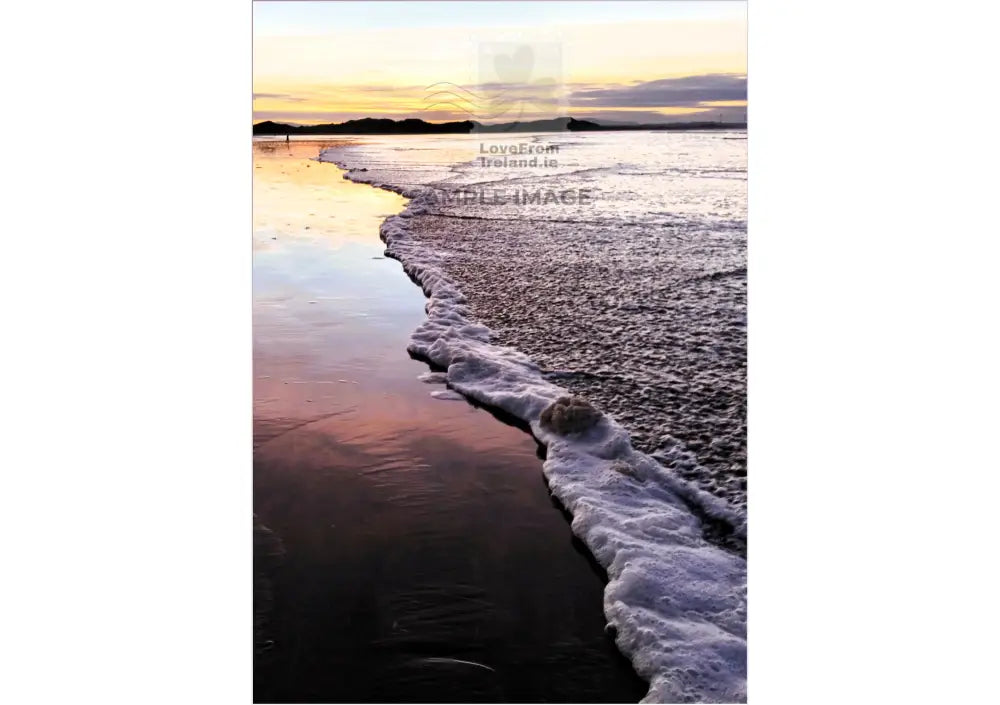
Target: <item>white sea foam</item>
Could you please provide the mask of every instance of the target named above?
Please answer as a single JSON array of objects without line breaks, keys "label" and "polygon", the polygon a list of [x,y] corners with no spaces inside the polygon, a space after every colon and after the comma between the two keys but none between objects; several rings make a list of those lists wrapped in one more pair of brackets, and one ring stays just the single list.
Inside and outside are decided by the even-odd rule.
[{"label": "white sea foam", "polygon": [[[625,429],[606,414],[584,432],[561,435],[539,423],[542,412],[569,392],[544,378],[537,364],[517,350],[490,344],[491,330],[473,320],[464,297],[441,265],[444,254],[425,248],[408,236],[408,221],[429,208],[431,196],[418,186],[404,187],[379,183],[374,173],[350,171],[344,176],[401,193],[412,200],[401,214],[387,218],[380,230],[389,255],[397,259],[427,295],[427,318],[412,335],[408,350],[446,370],[447,384],[467,397],[504,411],[529,424],[533,434],[548,448],[543,470],[552,492],[573,516],[572,528],[608,573],[603,609],[621,651],[629,656],[637,672],[651,684],[644,702],[740,702],[746,699],[746,560],[706,541],[698,512],[734,524],[738,535],[746,537],[745,519],[722,501],[675,476],[649,456],[635,450]],[[339,163],[336,150],[325,150],[319,159]]]},{"label": "white sea foam", "polygon": [[418,376],[419,380],[427,384],[445,384],[447,381],[447,377],[446,373],[428,371]]}]

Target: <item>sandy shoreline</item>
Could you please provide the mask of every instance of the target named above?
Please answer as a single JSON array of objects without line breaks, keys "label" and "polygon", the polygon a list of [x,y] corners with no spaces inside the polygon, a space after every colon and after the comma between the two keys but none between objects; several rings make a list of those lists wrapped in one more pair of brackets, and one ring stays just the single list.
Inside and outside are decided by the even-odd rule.
[{"label": "sandy shoreline", "polygon": [[423,318],[424,298],[395,261],[383,259],[377,228],[383,217],[402,209],[402,197],[343,180],[336,166],[308,161],[318,153],[318,145],[296,142],[255,148],[254,321],[254,507],[258,520],[282,542],[282,558],[260,562],[269,589],[255,663],[255,701],[637,701],[647,689],[604,631],[602,576],[575,545],[565,519],[549,498],[532,438],[463,401],[438,400],[430,394],[446,388],[417,379],[429,368],[404,353],[409,333]]}]

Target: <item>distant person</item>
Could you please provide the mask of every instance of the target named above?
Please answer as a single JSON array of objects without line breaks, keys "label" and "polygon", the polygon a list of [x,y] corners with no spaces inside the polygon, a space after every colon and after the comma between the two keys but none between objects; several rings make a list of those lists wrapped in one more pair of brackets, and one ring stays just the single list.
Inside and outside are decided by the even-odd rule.
[{"label": "distant person", "polygon": [[289,143],[290,141],[290,135],[286,134],[286,143]]}]

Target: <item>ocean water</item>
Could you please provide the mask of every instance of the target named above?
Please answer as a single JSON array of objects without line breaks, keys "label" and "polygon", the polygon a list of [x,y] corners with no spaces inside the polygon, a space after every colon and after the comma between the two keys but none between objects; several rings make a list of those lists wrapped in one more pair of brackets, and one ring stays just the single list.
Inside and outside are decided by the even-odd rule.
[{"label": "ocean water", "polygon": [[746,132],[561,133],[544,135],[415,137],[380,140],[331,151],[330,156],[365,172],[352,172],[352,179],[407,189],[426,187],[434,197],[410,228],[410,237],[443,256],[443,267],[467,299],[474,319],[491,328],[495,342],[517,348],[539,363],[548,378],[594,402],[624,425],[637,448],[656,456],[675,473],[746,512]]},{"label": "ocean water", "polygon": [[[410,199],[406,209],[382,223],[381,238],[428,298],[425,319],[410,336],[409,352],[443,368],[450,389],[521,420],[547,450],[543,469],[553,495],[572,516],[572,529],[608,573],[603,610],[620,649],[650,684],[647,702],[738,701],[746,698],[745,232],[745,137],[744,133],[629,133],[369,138],[323,151],[320,158],[348,168],[346,178],[395,191]],[[567,430],[542,419],[570,393],[585,397],[601,411],[589,426]]]}]

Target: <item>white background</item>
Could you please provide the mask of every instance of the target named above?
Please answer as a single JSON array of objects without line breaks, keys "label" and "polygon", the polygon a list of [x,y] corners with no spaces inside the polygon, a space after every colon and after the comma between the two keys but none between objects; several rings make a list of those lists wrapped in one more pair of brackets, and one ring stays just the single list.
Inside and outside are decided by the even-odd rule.
[{"label": "white background", "polygon": [[[1,701],[18,703],[69,701],[250,703],[251,699],[251,19],[249,1],[165,3],[51,2],[5,6],[0,35],[3,145],[0,272],[3,452],[0,518],[3,528]],[[997,654],[997,363],[997,156],[995,23],[988,3],[750,1],[750,235],[750,699],[752,703],[984,702],[993,698]]]}]

